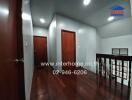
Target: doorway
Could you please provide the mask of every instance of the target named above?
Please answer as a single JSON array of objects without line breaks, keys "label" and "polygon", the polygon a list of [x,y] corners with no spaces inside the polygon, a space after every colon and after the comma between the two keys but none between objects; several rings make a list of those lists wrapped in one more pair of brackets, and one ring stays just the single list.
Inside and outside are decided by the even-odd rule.
[{"label": "doorway", "polygon": [[47,37],[35,36],[34,37],[34,58],[35,66],[40,67],[41,67],[42,62],[43,63],[47,63]]},{"label": "doorway", "polygon": [[62,49],[62,62],[63,64],[62,69],[69,69],[67,70],[72,69],[76,68],[75,67],[75,65],[74,65],[76,61],[76,36],[75,35],[76,33],[71,31],[63,30],[61,31],[61,35]]}]

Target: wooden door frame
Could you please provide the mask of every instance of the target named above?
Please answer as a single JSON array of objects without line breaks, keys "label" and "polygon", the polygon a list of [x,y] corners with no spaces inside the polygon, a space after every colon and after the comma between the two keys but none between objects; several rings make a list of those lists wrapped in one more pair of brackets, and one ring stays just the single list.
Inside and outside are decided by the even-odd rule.
[{"label": "wooden door frame", "polygon": [[[23,37],[22,24],[22,20],[23,20],[21,16],[22,14],[22,0],[18,0],[17,2],[17,6],[16,9],[17,7],[16,14],[16,21],[17,19],[16,24],[16,28],[17,42],[17,59],[23,59],[24,61],[24,56],[23,47],[24,49],[23,44]],[[25,100],[26,96],[25,98],[25,85],[24,70],[24,62],[20,62],[22,63],[18,63],[17,66],[20,67],[18,71],[20,74],[19,74],[22,79],[18,80],[23,82],[18,85],[22,86],[19,88],[21,89],[20,92],[21,100]]]},{"label": "wooden door frame", "polygon": [[38,36],[34,35],[33,37],[36,37],[47,38],[47,36]]},{"label": "wooden door frame", "polygon": [[74,53],[75,57],[74,55],[74,61],[76,64],[76,32],[63,29],[61,31],[61,52],[62,64],[63,62],[63,50],[62,46],[63,48],[62,44],[63,38],[62,37],[62,33],[65,32],[70,32],[70,33],[74,34],[74,38],[75,44],[74,49],[75,47]]}]

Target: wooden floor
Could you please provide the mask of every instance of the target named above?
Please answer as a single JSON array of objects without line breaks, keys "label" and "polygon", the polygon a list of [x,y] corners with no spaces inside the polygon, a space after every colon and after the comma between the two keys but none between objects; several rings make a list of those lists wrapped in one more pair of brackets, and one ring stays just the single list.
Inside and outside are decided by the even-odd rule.
[{"label": "wooden floor", "polygon": [[114,87],[116,86],[112,85],[112,88],[109,88],[106,81],[97,81],[97,78],[95,74],[89,71],[87,75],[81,75],[77,76],[73,75],[66,76],[62,75],[53,75],[52,73],[52,69],[48,67],[46,68],[35,70],[32,87],[31,98],[31,100],[127,100],[127,89],[125,86],[124,89],[123,95],[121,95],[120,86],[120,84],[118,84],[116,88]]}]

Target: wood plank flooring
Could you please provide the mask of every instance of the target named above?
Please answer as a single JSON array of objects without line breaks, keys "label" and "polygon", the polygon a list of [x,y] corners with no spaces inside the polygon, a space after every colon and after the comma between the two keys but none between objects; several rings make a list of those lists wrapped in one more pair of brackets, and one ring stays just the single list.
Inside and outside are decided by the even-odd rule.
[{"label": "wood plank flooring", "polygon": [[46,67],[46,68],[35,70],[33,80],[31,96],[31,100],[127,100],[127,88],[125,85],[124,88],[122,95],[121,96],[120,85],[119,83],[115,88],[114,84],[113,82],[111,89],[107,83],[107,81],[102,80],[98,81],[95,73],[90,72],[89,71],[87,75],[53,75],[52,72],[52,68],[50,67]]}]

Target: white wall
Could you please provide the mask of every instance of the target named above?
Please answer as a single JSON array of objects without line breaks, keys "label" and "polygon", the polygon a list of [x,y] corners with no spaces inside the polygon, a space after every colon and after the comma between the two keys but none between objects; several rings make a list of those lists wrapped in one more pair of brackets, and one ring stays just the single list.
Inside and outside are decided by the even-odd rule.
[{"label": "white wall", "polygon": [[[83,66],[86,68],[92,71],[95,71],[95,66],[93,65],[95,61],[96,55],[96,29],[92,27],[86,25],[73,20],[69,18],[63,17],[58,15],[56,16],[57,24],[57,36],[56,34],[57,42],[57,62],[61,62],[62,61],[61,48],[61,31],[62,29],[76,32],[76,62],[79,62],[90,63],[89,66]],[[59,69],[61,69],[60,67],[59,65]]]},{"label": "white wall", "polygon": [[27,0],[23,0],[22,16],[23,18],[23,37],[24,53],[24,67],[25,83],[25,90],[26,100],[30,100],[30,95],[32,83],[33,71],[34,66],[34,62],[33,58],[34,60],[33,49],[33,30],[32,21],[30,7],[28,3],[26,2],[24,2],[25,1]]},{"label": "white wall", "polygon": [[101,53],[102,48],[101,41],[102,39],[99,33],[97,31],[96,36],[96,53]]},{"label": "white wall", "polygon": [[43,28],[34,26],[33,29],[34,36],[43,36],[48,37],[48,29]]},{"label": "white wall", "polygon": [[108,54],[112,54],[112,48],[128,48],[129,50],[129,56],[132,56],[132,42],[131,44],[132,39],[132,35],[124,35],[126,36],[121,36],[109,38],[102,39],[102,43],[101,41],[102,47],[102,51],[101,49],[102,53]]},{"label": "white wall", "polygon": [[[49,31],[48,40],[49,40],[48,51],[49,52],[48,55],[48,62],[50,63],[54,62],[52,63],[56,63],[57,58],[56,54],[58,53],[56,53],[57,49],[55,48],[57,48],[56,43],[56,16],[55,16],[52,21],[49,27]],[[57,69],[56,66],[52,65],[50,66],[52,66],[56,69]]]}]

